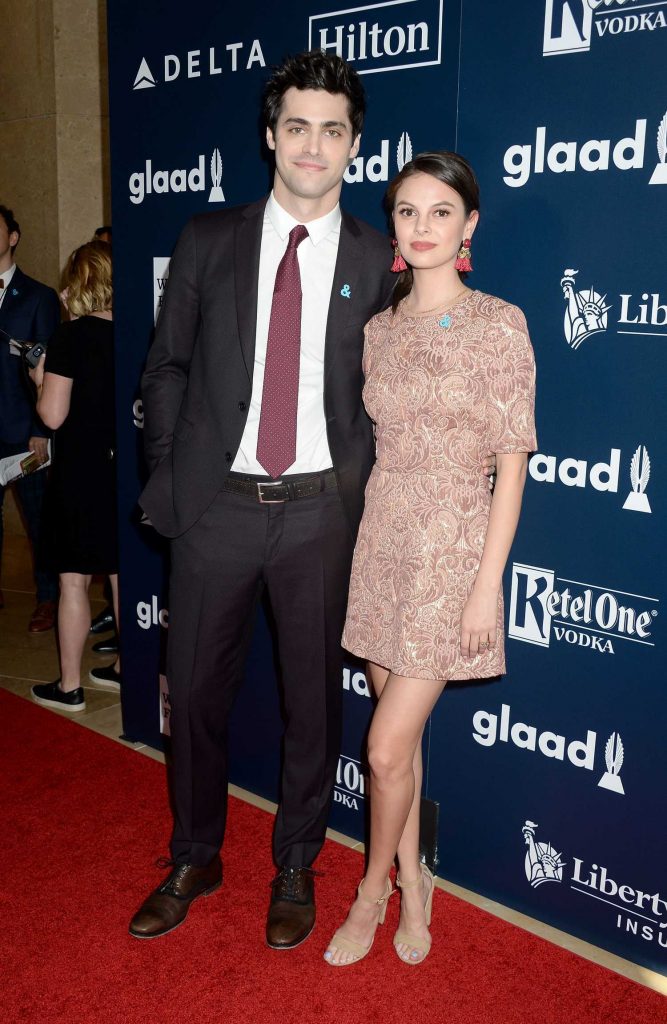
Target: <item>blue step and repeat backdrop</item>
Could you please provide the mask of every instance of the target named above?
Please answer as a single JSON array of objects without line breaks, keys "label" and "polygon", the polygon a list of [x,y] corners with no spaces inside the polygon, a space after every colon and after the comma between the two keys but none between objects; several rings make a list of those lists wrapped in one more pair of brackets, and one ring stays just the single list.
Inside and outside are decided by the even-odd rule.
[{"label": "blue step and repeat backdrop", "polygon": [[[170,252],[185,221],[194,213],[253,200],[266,192],[272,176],[258,110],[268,70],[286,55],[315,46],[337,51],[363,74],[370,106],[359,155],[347,171],[342,201],[349,210],[383,229],[382,193],[407,156],[427,148],[456,148],[476,166],[483,191],[482,222],[475,237],[473,285],[518,304],[526,312],[538,360],[538,452],[531,457],[523,517],[506,574],[508,675],[500,681],[448,685],[427,729],[425,795],[439,805],[438,868],[440,875],[667,975],[667,786],[664,611],[665,573],[667,298],[664,252],[667,194],[667,0],[451,0],[400,0],[329,10],[336,4],[297,0],[286,6],[166,0],[109,0],[109,26],[118,411],[124,726],[127,736],[159,747],[169,722],[168,685],[161,671],[168,626],[165,547],[152,529],[140,525],[136,502],[142,484],[140,375],[168,276]],[[234,712],[231,780],[275,800],[282,727],[269,629],[260,612],[244,687]],[[345,729],[331,824],[349,835],[364,837],[366,780],[363,743],[371,707],[363,666],[350,662],[344,671]]]}]

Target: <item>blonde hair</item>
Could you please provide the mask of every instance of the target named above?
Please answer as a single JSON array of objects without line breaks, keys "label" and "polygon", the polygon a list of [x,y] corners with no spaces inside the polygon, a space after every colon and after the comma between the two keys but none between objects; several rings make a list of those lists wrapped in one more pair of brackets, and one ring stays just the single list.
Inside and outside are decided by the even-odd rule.
[{"label": "blonde hair", "polygon": [[85,243],[72,253],[67,263],[63,277],[63,285],[67,295],[66,304],[69,312],[76,317],[86,316],[94,312],[109,311],[112,306],[112,270],[111,245],[98,239]]}]

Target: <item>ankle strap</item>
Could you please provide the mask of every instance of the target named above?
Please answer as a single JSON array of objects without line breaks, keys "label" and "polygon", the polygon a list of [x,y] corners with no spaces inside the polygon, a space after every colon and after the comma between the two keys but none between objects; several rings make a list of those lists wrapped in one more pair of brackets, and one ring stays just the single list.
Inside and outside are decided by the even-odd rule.
[{"label": "ankle strap", "polygon": [[414,880],[410,881],[404,881],[400,879],[400,875],[397,874],[396,879],[396,883],[399,888],[403,889],[407,889],[415,887],[421,884],[423,879],[422,875],[418,878]]},{"label": "ankle strap", "polygon": [[390,880],[387,878],[387,887],[384,894],[381,897],[374,899],[367,896],[363,893],[362,888],[365,878],[363,878],[359,884],[357,892],[361,899],[370,904],[382,906],[389,898],[393,893],[393,889]]}]

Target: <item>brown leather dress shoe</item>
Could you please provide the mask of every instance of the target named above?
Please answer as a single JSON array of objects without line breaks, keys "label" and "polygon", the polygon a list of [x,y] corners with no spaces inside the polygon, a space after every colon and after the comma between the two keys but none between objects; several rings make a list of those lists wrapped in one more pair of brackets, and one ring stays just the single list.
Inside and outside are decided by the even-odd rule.
[{"label": "brown leather dress shoe", "polygon": [[38,603],[31,617],[28,627],[29,633],[36,633],[46,631],[54,627],[56,612],[56,602],[52,601]]},{"label": "brown leather dress shoe", "polygon": [[272,882],[272,895],[266,924],[266,940],[269,947],[276,949],[288,949],[296,947],[308,937],[313,929],[315,920],[314,885],[314,871],[307,867],[293,867],[283,866]]},{"label": "brown leather dress shoe", "polygon": [[215,857],[207,866],[201,867],[185,864],[175,864],[168,877],[145,901],[130,922],[129,931],[135,938],[148,939],[162,936],[175,928],[185,920],[192,902],[203,895],[208,896],[222,885],[222,864],[219,857]]}]

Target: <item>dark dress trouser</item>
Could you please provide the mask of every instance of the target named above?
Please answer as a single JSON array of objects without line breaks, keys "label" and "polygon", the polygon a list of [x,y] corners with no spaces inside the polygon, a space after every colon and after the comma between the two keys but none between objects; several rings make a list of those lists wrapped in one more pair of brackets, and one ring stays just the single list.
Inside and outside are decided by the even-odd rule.
[{"label": "dark dress trouser", "polygon": [[265,505],[223,489],[196,525],[171,543],[170,618],[167,669],[171,702],[174,822],[171,850],[174,861],[203,866],[218,853],[224,837],[227,802],[227,724],[241,682],[259,596],[266,587],[276,624],[286,719],[281,797],[274,833],[274,858],[278,865],[309,866],[323,845],[340,747],[342,708],[342,650],[340,644],[347,599],[353,540],[337,491],[283,503]]}]

